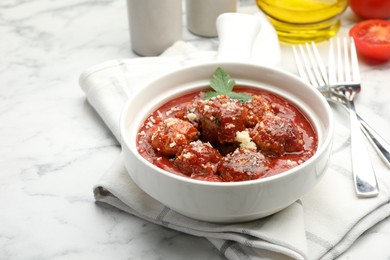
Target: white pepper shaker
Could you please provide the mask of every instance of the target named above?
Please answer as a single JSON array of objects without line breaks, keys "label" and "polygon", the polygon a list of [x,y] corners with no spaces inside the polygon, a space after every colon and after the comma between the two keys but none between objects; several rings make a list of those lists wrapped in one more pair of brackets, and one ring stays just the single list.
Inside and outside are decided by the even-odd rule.
[{"label": "white pepper shaker", "polygon": [[144,56],[158,56],[175,42],[181,40],[182,32],[182,0],[127,0],[131,45],[134,52],[139,55]]},{"label": "white pepper shaker", "polygon": [[230,12],[237,12],[237,0],[186,0],[186,7],[187,26],[190,32],[200,36],[209,37],[217,37],[216,21],[218,16],[223,13]]}]

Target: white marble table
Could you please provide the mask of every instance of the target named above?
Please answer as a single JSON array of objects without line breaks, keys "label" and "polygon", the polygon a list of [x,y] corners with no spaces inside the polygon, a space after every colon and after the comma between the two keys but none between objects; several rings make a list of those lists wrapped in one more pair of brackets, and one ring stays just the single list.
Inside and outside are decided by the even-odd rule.
[{"label": "white marble table", "polygon": [[[110,207],[95,204],[91,188],[120,152],[119,145],[95,112],[89,105],[78,85],[78,78],[81,72],[91,66],[110,59],[136,57],[130,49],[126,5],[126,1],[103,0],[97,1],[3,0],[0,5],[0,179],[0,259],[224,259],[205,239],[182,234],[141,220]],[[357,109],[390,143],[389,99],[390,95],[390,63],[375,66],[362,63],[361,67],[364,90],[357,100]],[[340,259],[390,259],[390,218],[365,233]],[[183,28],[183,38],[203,50],[215,50],[218,45],[218,39],[204,39],[196,37]],[[289,47],[283,46],[283,64],[285,68],[294,72],[295,68]],[[348,10],[343,17],[343,27],[339,34],[345,34],[356,19]],[[253,1],[245,0],[242,5],[253,5]]]}]

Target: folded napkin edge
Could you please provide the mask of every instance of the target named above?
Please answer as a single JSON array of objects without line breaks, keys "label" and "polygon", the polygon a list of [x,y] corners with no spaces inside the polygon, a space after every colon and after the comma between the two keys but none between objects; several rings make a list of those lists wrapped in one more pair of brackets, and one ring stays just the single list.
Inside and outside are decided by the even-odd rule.
[{"label": "folded napkin edge", "polygon": [[124,65],[129,65],[137,63],[138,64],[146,64],[155,61],[160,61],[165,62],[178,60],[182,59],[180,55],[173,55],[171,56],[167,56],[145,57],[128,58],[118,59],[113,59],[101,62],[91,66],[84,70],[80,75],[78,81],[79,85],[84,92],[87,93],[87,86],[86,82],[90,76],[101,71]]}]

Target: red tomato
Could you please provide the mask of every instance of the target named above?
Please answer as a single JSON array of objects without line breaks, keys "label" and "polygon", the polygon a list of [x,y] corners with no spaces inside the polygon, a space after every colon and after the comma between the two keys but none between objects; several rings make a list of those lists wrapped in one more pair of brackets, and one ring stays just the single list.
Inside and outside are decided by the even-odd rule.
[{"label": "red tomato", "polygon": [[350,6],[354,13],[362,18],[367,19],[376,18],[380,18],[385,19],[390,17],[390,1],[388,0],[350,0]]},{"label": "red tomato", "polygon": [[375,19],[370,20],[366,20],[358,23],[350,29],[349,34],[354,38],[357,50],[364,57],[373,59],[381,61],[385,61],[390,59],[390,21]]}]

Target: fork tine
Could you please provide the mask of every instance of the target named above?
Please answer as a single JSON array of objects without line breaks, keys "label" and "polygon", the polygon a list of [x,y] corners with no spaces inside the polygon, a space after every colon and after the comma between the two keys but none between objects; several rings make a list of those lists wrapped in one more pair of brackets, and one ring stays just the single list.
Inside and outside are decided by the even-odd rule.
[{"label": "fork tine", "polygon": [[317,81],[318,86],[323,86],[325,85],[325,81],[323,79],[319,70],[319,66],[318,63],[313,55],[312,51],[308,43],[306,43],[305,46],[306,46],[306,50],[308,55],[311,66],[312,69],[315,77]]},{"label": "fork tine", "polygon": [[360,78],[360,73],[359,66],[356,49],[354,40],[351,36],[350,38],[350,41],[351,57],[352,72],[353,82],[358,83],[360,83],[361,79]]},{"label": "fork tine", "polygon": [[338,38],[330,40],[329,52],[328,71],[329,81],[329,85],[333,85],[360,84],[360,73],[355,44],[352,37],[345,37],[342,39]]},{"label": "fork tine", "polygon": [[336,85],[337,81],[336,77],[336,73],[334,48],[334,42],[332,38],[330,41],[328,61],[328,77],[329,85],[334,86],[332,85]]},{"label": "fork tine", "polygon": [[312,45],[312,49],[314,53],[317,63],[318,66],[322,76],[322,79],[324,83],[324,85],[328,85],[328,77],[324,63],[314,42],[312,42],[311,45]]},{"label": "fork tine", "polygon": [[306,69],[306,73],[307,73],[309,78],[312,85],[316,87],[319,86],[317,81],[316,80],[314,73],[313,75],[312,67],[307,57],[306,56],[305,52],[302,46],[303,45],[300,45],[298,46]]},{"label": "fork tine", "polygon": [[305,80],[308,83],[314,86],[318,86],[318,83],[317,83],[313,74],[311,70],[311,67],[308,61],[304,51],[301,45],[298,45],[299,52],[295,46],[293,46],[293,51],[297,65],[299,74],[300,74],[301,78]]},{"label": "fork tine", "polygon": [[348,40],[345,36],[343,39],[344,47],[344,59],[345,79],[346,83],[351,83],[352,81],[351,75],[350,62],[348,50],[350,50],[349,46],[348,45]]},{"label": "fork tine", "polygon": [[310,84],[310,82],[305,72],[305,70],[302,62],[295,46],[292,46],[293,53],[294,57],[298,70],[299,76],[300,74],[301,79]]},{"label": "fork tine", "polygon": [[343,63],[341,51],[341,47],[340,38],[337,38],[336,42],[337,50],[337,67],[338,75],[337,73],[338,82],[341,83],[345,82],[344,79]]}]

